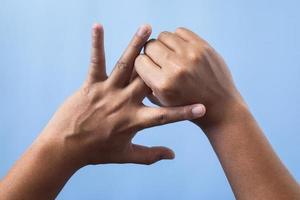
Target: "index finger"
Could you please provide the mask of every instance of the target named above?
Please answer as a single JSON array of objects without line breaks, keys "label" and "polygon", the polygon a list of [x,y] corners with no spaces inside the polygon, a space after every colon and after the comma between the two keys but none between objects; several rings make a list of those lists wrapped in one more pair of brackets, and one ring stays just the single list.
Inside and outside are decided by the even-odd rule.
[{"label": "index finger", "polygon": [[188,29],[183,27],[180,27],[176,29],[175,34],[177,35],[183,39],[189,42],[192,42],[196,40],[196,41],[200,40],[202,42],[206,43],[206,41],[200,37],[195,33]]},{"label": "index finger", "polygon": [[133,69],[133,67],[135,59],[139,54],[142,48],[148,39],[151,33],[151,26],[149,25],[142,25],[138,30],[131,41],[123,54],[117,63],[110,77],[110,81],[115,85],[120,87],[124,87],[129,82]]}]

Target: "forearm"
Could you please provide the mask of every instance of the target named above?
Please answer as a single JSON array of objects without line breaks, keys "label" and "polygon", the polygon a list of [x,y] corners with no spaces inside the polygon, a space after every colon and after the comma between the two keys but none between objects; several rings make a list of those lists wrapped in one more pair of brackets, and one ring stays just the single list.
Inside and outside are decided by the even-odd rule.
[{"label": "forearm", "polygon": [[0,187],[0,199],[6,200],[21,199],[54,199],[68,180],[79,167],[79,165],[75,163],[64,153],[65,149],[63,149],[63,141],[56,138],[49,137],[45,134],[42,134],[17,162],[7,175],[2,181]]},{"label": "forearm", "polygon": [[221,124],[216,126],[204,128],[204,130],[218,157],[224,170],[237,199],[300,199],[300,190],[299,186],[282,163],[275,153],[251,114],[247,108],[247,107],[241,104],[238,104],[233,107],[231,112],[225,116],[226,120]]}]

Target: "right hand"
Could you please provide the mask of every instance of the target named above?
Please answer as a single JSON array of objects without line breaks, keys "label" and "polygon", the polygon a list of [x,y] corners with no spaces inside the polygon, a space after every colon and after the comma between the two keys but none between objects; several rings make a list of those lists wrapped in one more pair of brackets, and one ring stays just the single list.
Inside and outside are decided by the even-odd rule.
[{"label": "right hand", "polygon": [[167,32],[161,32],[156,40],[150,40],[145,47],[145,54],[138,56],[135,62],[135,69],[139,75],[152,90],[152,94],[149,97],[151,101],[157,104],[165,106],[176,106],[202,102],[206,107],[207,111],[205,117],[195,121],[203,128],[211,126],[224,121],[226,115],[234,109],[235,105],[244,105],[243,101],[233,82],[231,75],[224,61],[212,47],[205,41],[194,33],[187,29],[183,28],[178,28],[175,33]]}]

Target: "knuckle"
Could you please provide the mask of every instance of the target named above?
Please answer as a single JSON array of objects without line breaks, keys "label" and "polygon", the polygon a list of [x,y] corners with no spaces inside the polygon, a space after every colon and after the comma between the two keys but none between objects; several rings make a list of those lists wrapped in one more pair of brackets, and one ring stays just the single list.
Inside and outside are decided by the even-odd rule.
[{"label": "knuckle", "polygon": [[172,86],[170,82],[171,81],[164,79],[166,80],[161,81],[157,87],[158,91],[159,91],[164,94],[169,94],[172,90]]},{"label": "knuckle", "polygon": [[186,29],[183,27],[177,27],[175,31],[176,33],[184,31]]},{"label": "knuckle", "polygon": [[165,31],[164,31],[160,33],[157,38],[159,39],[159,40],[164,38],[168,36],[169,36],[169,32]]},{"label": "knuckle", "polygon": [[96,102],[98,101],[100,97],[99,92],[93,85],[85,85],[82,89],[82,94],[92,103]]},{"label": "knuckle", "polygon": [[155,121],[156,119],[156,122],[160,125],[162,125],[166,123],[167,119],[166,113],[162,111],[160,111],[157,115]]},{"label": "knuckle", "polygon": [[191,62],[195,62],[196,63],[200,61],[201,61],[201,60],[203,56],[202,52],[200,52],[196,50],[193,50],[188,53],[188,57]]},{"label": "knuckle", "polygon": [[213,50],[211,46],[210,45],[206,43],[203,43],[197,47],[192,47],[190,51],[189,50],[187,56],[190,62],[195,63],[203,62],[204,59],[205,61],[205,58],[211,54],[212,54]]},{"label": "knuckle", "polygon": [[100,63],[98,57],[94,56],[92,56],[91,59],[91,64],[94,65],[99,65]]},{"label": "knuckle", "polygon": [[130,68],[129,63],[121,60],[119,60],[116,65],[117,68],[121,70],[125,70],[125,71],[129,69]]}]

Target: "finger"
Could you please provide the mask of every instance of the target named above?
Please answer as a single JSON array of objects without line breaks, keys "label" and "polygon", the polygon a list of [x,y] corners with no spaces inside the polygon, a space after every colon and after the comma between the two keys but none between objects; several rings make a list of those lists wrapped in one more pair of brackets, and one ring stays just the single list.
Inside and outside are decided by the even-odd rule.
[{"label": "finger", "polygon": [[138,75],[135,69],[136,68],[133,68],[132,73],[130,77],[130,81],[128,82],[132,82]]},{"label": "finger", "polygon": [[164,107],[156,108],[144,107],[140,108],[143,109],[138,118],[139,118],[140,122],[142,128],[147,128],[155,126],[162,125],[179,121],[188,120],[192,120],[204,116],[206,110],[205,109],[204,105],[200,104],[196,104],[192,105],[175,107]]},{"label": "finger", "polygon": [[135,65],[135,69],[139,76],[141,77],[148,87],[153,88],[159,83],[162,78],[162,72],[159,66],[154,63],[147,55],[140,55],[136,58],[135,62],[134,67]]},{"label": "finger", "polygon": [[133,144],[132,146],[132,150],[128,155],[128,162],[131,163],[141,164],[150,165],[154,163],[163,159],[174,159],[175,156],[173,151],[171,149],[164,147],[157,146],[155,147],[149,147]]},{"label": "finger", "polygon": [[145,96],[151,92],[151,90],[144,82],[141,78],[141,77],[138,76],[127,86],[125,90],[128,94],[132,95],[132,99],[133,97],[138,102],[142,102],[142,101],[145,97]]},{"label": "finger", "polygon": [[168,66],[170,59],[171,61],[174,55],[174,52],[161,42],[158,40],[150,40],[145,46],[144,51],[146,55],[150,57],[152,61],[162,68]]},{"label": "finger", "polygon": [[91,83],[104,80],[107,78],[105,66],[105,60],[104,41],[104,33],[103,26],[99,24],[95,24],[93,27],[92,32],[92,44],[91,57],[89,73],[88,77],[88,81]]},{"label": "finger", "polygon": [[201,38],[196,34],[188,29],[186,28],[180,27],[176,29],[175,34],[187,41],[190,42],[192,42],[196,40],[196,41],[199,40],[203,42],[205,42],[205,40]]},{"label": "finger", "polygon": [[142,25],[138,30],[125,51],[117,63],[114,69],[110,78],[113,84],[117,86],[121,86],[121,87],[125,85],[129,82],[132,72],[135,58],[138,56],[142,48],[148,39],[151,33],[151,27],[148,25]]},{"label": "finger", "polygon": [[157,39],[165,45],[170,49],[176,52],[179,52],[185,49],[185,45],[186,41],[182,39],[182,38],[175,34],[170,32],[165,31],[160,33]]}]

